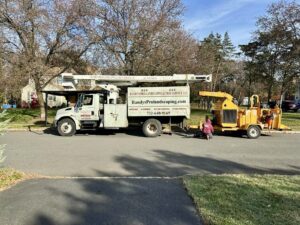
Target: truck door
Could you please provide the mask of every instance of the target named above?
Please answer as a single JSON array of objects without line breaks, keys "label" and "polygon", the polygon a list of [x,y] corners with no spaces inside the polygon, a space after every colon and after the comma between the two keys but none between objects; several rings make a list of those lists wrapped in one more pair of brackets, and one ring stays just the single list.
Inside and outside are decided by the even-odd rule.
[{"label": "truck door", "polygon": [[127,105],[125,104],[104,104],[104,127],[107,128],[117,128],[128,127],[127,110]]},{"label": "truck door", "polygon": [[77,107],[77,115],[79,120],[82,121],[95,121],[99,120],[98,110],[99,106],[99,102],[97,99],[98,96],[97,95],[89,94],[82,94],[79,99],[79,101]]}]

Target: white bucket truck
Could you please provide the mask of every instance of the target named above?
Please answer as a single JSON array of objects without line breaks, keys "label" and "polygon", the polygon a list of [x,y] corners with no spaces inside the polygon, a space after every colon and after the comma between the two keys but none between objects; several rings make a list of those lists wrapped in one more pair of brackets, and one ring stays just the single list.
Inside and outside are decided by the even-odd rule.
[{"label": "white bucket truck", "polygon": [[[100,129],[100,128],[111,129],[125,128],[133,124],[141,124],[144,135],[148,137],[155,137],[161,134],[162,130],[162,124],[167,123],[178,124],[190,118],[190,88],[188,83],[195,82],[211,82],[211,75],[175,74],[172,76],[131,76],[109,75],[72,75],[74,79],[74,83],[81,79],[90,79],[96,81],[97,91],[83,91],[79,94],[77,102],[74,107],[69,107],[58,110],[55,119],[54,124],[59,134],[63,136],[71,136],[75,134],[77,130]],[[128,86],[140,83],[154,83],[157,82],[166,82],[185,83],[185,86],[146,87],[126,87]],[[119,86],[125,86],[125,91],[122,96]]]}]

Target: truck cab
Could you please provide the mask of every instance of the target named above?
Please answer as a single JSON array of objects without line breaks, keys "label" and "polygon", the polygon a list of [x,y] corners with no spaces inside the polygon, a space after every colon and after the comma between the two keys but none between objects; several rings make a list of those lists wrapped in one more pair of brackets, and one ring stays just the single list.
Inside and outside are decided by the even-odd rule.
[{"label": "truck cab", "polygon": [[103,92],[101,93],[83,93],[79,95],[76,105],[73,107],[69,107],[58,110],[55,119],[54,124],[57,128],[58,132],[61,136],[71,136],[75,134],[77,130],[88,130],[101,128],[112,129],[124,127],[128,127],[127,113],[127,109],[126,104],[117,104],[117,96],[112,94],[108,92]]}]

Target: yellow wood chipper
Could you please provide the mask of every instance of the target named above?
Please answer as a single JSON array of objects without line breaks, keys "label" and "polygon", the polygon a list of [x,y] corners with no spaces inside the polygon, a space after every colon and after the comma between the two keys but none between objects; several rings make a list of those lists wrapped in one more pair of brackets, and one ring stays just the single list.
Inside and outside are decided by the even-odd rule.
[{"label": "yellow wood chipper", "polygon": [[217,98],[217,101],[212,105],[211,110],[213,118],[212,122],[215,130],[224,132],[225,131],[237,131],[241,132],[246,133],[249,138],[254,139],[259,137],[264,129],[271,130],[288,130],[289,128],[281,123],[282,115],[282,111],[278,106],[273,109],[265,108],[261,108],[259,98],[256,94],[250,97],[250,107],[246,108],[242,108],[233,102],[234,98],[230,94],[223,92],[216,92],[200,91],[198,95],[203,96]]}]

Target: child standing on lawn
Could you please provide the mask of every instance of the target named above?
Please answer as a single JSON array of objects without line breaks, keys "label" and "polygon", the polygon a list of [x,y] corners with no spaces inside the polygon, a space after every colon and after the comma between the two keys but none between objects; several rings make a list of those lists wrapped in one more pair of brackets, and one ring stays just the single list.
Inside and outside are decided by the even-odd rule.
[{"label": "child standing on lawn", "polygon": [[214,131],[214,129],[211,123],[211,121],[208,116],[206,116],[205,121],[202,126],[202,132],[204,136],[205,136],[207,140],[212,139],[213,135],[212,135]]}]

